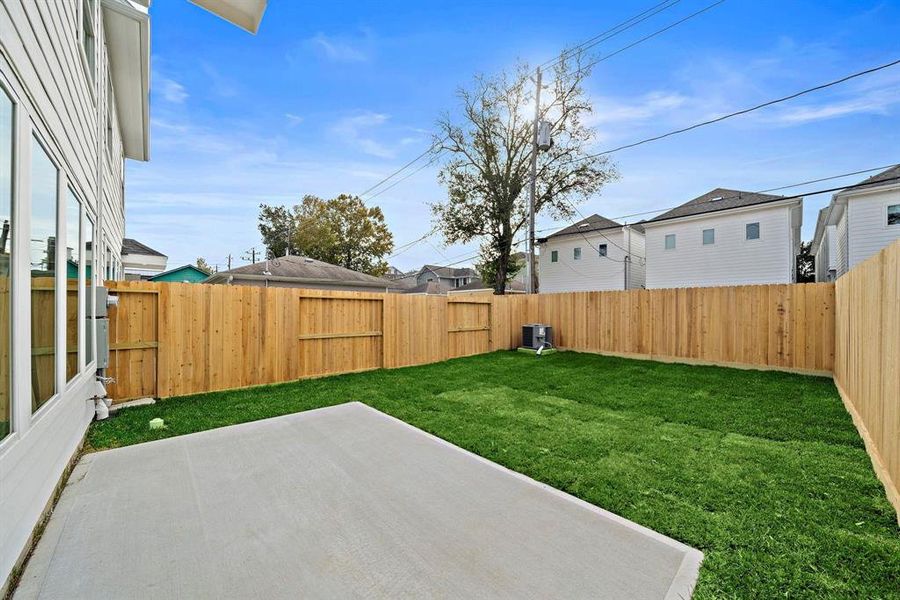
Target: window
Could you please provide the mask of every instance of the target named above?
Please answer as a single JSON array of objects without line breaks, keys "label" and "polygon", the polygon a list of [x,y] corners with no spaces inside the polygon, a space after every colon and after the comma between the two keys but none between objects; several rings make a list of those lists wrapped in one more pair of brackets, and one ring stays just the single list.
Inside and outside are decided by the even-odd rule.
[{"label": "window", "polygon": [[666,234],[665,237],[665,249],[675,249],[676,245],[676,234]]},{"label": "window", "polygon": [[551,250],[551,262],[554,263],[558,262],[558,252],[557,250],[553,250],[552,252]]},{"label": "window", "polygon": [[600,257],[604,257],[607,256],[607,244],[600,244],[598,248],[598,252]]},{"label": "window", "polygon": [[573,256],[574,260],[580,260],[581,258],[581,248],[579,247],[575,247],[577,248],[574,248]]},{"label": "window", "polygon": [[96,64],[96,42],[94,22],[94,0],[82,0],[82,26],[81,37],[82,47],[87,64],[88,72],[92,82],[95,76]]},{"label": "window", "polygon": [[14,144],[13,129],[13,102],[0,87],[0,219],[2,219],[2,232],[0,232],[0,292],[2,311],[0,315],[0,339],[3,343],[0,347],[0,440],[10,434],[11,410],[11,379],[10,348],[11,344],[10,327],[11,323],[9,287],[12,246],[11,231],[12,181],[13,149]]},{"label": "window", "polygon": [[32,410],[36,411],[56,393],[56,318],[57,290],[56,286],[57,190],[58,171],[37,138],[32,138],[31,167],[31,226],[30,230],[31,308]]},{"label": "window", "polygon": [[[94,225],[89,217],[85,221],[84,241],[85,281],[85,292],[89,300],[85,306],[93,306],[95,297],[93,269],[95,262],[93,256],[93,243]],[[92,329],[86,333],[85,364],[89,364],[94,360],[93,349],[93,343],[94,337]],[[87,315],[86,327],[90,328],[94,327],[93,315]]]},{"label": "window", "polygon": [[79,291],[84,286],[80,266],[83,260],[81,256],[81,205],[70,188],[66,202],[66,329],[66,381],[71,380],[79,371],[80,348],[79,329]]},{"label": "window", "polygon": [[746,226],[746,240],[755,240],[760,238],[760,222],[755,222],[753,223],[748,223]]},{"label": "window", "polygon": [[703,245],[711,245],[715,243],[715,229],[705,229],[702,233],[702,241]]},{"label": "window", "polygon": [[887,206],[887,226],[900,225],[900,204],[896,204]]}]

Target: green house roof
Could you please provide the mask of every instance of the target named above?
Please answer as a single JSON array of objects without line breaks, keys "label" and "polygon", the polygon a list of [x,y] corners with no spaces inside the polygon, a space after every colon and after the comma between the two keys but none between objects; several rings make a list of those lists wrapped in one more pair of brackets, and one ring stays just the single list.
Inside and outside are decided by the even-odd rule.
[{"label": "green house roof", "polygon": [[193,265],[187,264],[161,273],[149,278],[150,281],[175,282],[187,282],[192,283],[201,282],[207,279],[210,275]]}]

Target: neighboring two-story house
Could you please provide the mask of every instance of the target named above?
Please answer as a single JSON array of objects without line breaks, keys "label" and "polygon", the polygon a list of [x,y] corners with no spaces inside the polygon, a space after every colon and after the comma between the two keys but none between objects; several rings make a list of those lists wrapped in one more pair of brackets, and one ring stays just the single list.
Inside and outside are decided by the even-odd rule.
[{"label": "neighboring two-story house", "polygon": [[802,220],[802,199],[718,188],[643,223],[646,231],[647,288],[656,288],[789,283],[796,281],[796,259],[799,249]]},{"label": "neighboring two-story house", "polygon": [[[124,233],[124,159],[147,160],[149,152],[149,0],[0,0],[0,273],[0,421],[0,597],[16,565],[22,562],[33,534],[65,470],[80,445],[95,411],[94,397],[106,394],[98,381],[92,298],[104,272],[119,274]],[[233,0],[202,0],[200,4],[223,15],[247,13]]]},{"label": "neighboring two-story house", "polygon": [[832,281],[896,240],[900,239],[900,166],[896,166],[871,177],[854,186],[836,193],[828,206],[820,211],[811,250],[815,257],[816,281]]},{"label": "neighboring two-story house", "polygon": [[450,290],[458,288],[467,285],[477,278],[477,274],[474,269],[467,267],[458,268],[429,265],[424,265],[416,275],[416,285],[423,285],[431,282],[439,284],[443,288]]},{"label": "neighboring two-story house", "polygon": [[539,240],[539,293],[575,291],[594,291],[639,289],[645,286],[645,234],[642,224],[624,225],[595,214]]}]

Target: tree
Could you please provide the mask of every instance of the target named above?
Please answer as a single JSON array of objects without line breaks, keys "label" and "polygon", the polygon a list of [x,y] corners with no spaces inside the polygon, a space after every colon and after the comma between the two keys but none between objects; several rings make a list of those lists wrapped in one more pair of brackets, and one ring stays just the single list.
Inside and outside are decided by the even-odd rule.
[{"label": "tree", "polygon": [[362,272],[378,276],[383,275],[389,267],[384,258],[393,248],[393,237],[386,225],[382,211],[379,207],[366,207],[362,200],[355,196],[343,194],[328,201],[309,194],[291,209],[284,207],[261,205],[259,228],[268,251],[275,256],[281,256],[287,253],[306,256]]},{"label": "tree", "polygon": [[801,242],[799,252],[796,261],[796,283],[807,283],[815,281],[815,275],[814,270],[815,268],[814,257],[811,252],[811,248],[812,242]]},{"label": "tree", "polygon": [[288,207],[260,204],[259,224],[258,226],[269,257],[273,258],[296,253],[291,246],[291,238],[296,228],[296,222],[294,214]]},{"label": "tree", "polygon": [[196,268],[202,271],[208,275],[213,274],[213,269],[206,260],[202,257],[198,257],[196,261]]},{"label": "tree", "polygon": [[[512,73],[503,73],[495,77],[476,76],[473,88],[458,90],[463,116],[461,125],[447,114],[439,120],[439,133],[435,136],[434,153],[450,153],[439,173],[439,181],[447,190],[447,199],[432,206],[433,214],[446,243],[467,243],[479,238],[482,242],[480,263],[494,265],[494,293],[503,294],[510,274],[510,260],[516,236],[527,228],[527,188],[530,178],[534,104],[533,69],[521,63]],[[538,155],[535,213],[546,213],[555,219],[570,219],[575,212],[575,204],[598,192],[604,184],[617,177],[616,171],[605,156],[590,156],[590,149],[597,135],[585,120],[593,110],[582,86],[591,69],[581,67],[586,57],[580,53],[564,53],[548,78],[550,82],[539,112],[541,119],[551,122],[554,146]]]},{"label": "tree", "polygon": [[[489,258],[476,264],[476,269],[485,285],[495,287],[497,279],[498,265],[496,258],[492,259]],[[507,267],[507,281],[514,278],[526,266],[527,256],[522,253],[516,253],[511,255]],[[482,256],[489,255],[489,252],[481,251]]]}]

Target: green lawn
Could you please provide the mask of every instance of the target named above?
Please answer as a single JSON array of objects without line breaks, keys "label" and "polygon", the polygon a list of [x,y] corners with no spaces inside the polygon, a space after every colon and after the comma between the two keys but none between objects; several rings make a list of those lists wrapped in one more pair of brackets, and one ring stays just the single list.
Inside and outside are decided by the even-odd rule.
[{"label": "green lawn", "polygon": [[[513,352],[501,352],[419,367],[355,374],[166,400],[152,406],[129,409],[90,428],[89,450],[116,447],[355,400],[366,403],[476,453],[702,550],[706,555],[694,598],[900,598],[900,528],[854,428],[830,379],[779,373],[657,363],[566,352],[538,358]],[[147,421],[163,416],[169,428],[150,432]]]}]

